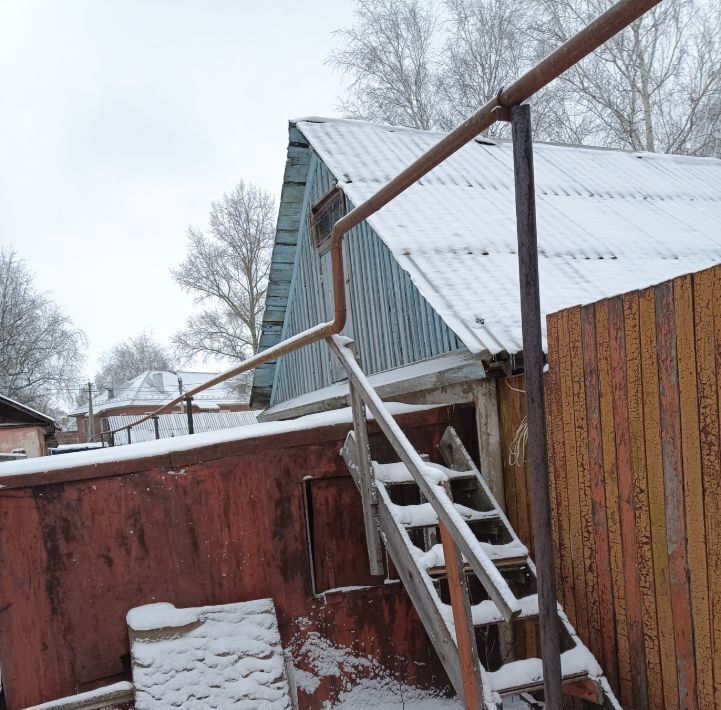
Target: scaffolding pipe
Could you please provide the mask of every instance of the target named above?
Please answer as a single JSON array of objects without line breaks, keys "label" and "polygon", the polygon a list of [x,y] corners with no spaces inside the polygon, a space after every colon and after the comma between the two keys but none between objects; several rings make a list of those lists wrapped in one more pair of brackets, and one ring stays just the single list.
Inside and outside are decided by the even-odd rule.
[{"label": "scaffolding pipe", "polygon": [[[332,229],[330,246],[333,282],[334,320],[316,326],[300,333],[247,359],[237,366],[186,392],[187,395],[193,396],[211,387],[303,347],[340,333],[345,326],[347,313],[342,247],[343,236],[376,212],[502,117],[499,112],[522,103],[660,2],[662,0],[621,0],[537,64],[508,87],[500,90],[498,94],[364,202],[337,221]],[[130,425],[114,429],[111,433],[130,428],[172,408],[184,400],[181,395]]]}]

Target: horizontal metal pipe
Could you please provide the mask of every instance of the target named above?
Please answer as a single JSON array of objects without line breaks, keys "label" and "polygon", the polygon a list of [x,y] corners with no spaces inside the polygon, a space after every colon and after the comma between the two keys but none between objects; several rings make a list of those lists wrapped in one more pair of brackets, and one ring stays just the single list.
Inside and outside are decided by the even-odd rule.
[{"label": "horizontal metal pipe", "polygon": [[[662,0],[621,0],[493,98],[369,198],[337,221],[331,231],[331,252],[334,306],[334,320],[311,328],[243,361],[239,366],[230,369],[185,393],[192,396],[222,382],[300,348],[341,332],[345,325],[347,313],[342,247],[344,235],[380,209],[498,120],[497,107],[509,108],[523,102],[660,2]],[[129,425],[105,433],[113,433],[132,427],[168,410],[183,401],[182,395]]]}]

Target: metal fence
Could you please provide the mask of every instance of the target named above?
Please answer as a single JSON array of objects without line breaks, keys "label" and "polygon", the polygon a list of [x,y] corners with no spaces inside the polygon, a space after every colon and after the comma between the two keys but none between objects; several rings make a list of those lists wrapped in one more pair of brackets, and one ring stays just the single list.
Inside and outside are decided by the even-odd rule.
[{"label": "metal fence", "polygon": [[[172,413],[159,415],[130,428],[138,419],[137,415],[121,415],[107,417],[107,425],[111,430],[122,429],[113,433],[113,444],[120,445],[188,435],[189,431],[187,414]],[[231,412],[223,411],[219,412],[193,412],[193,433],[209,432],[257,423],[256,413],[252,411]]]}]

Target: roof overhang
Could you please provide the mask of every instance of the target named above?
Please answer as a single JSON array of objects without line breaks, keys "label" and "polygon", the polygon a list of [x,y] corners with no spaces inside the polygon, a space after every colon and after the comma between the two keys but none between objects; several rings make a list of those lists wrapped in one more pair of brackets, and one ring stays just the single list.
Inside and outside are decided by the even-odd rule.
[{"label": "roof overhang", "polygon": [[[411,393],[415,394],[463,383],[477,381],[486,377],[486,368],[478,355],[465,351],[448,354],[409,365],[369,376],[368,380],[382,399],[394,399]],[[271,407],[258,416],[259,421],[273,421],[291,419],[310,414],[338,409],[349,406],[349,387],[346,379],[333,385],[286,401]]]}]

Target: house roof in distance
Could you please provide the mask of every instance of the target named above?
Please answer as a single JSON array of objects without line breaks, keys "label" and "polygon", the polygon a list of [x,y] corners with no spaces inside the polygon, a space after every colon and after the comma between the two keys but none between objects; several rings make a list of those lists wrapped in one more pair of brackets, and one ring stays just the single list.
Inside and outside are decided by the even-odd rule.
[{"label": "house roof in distance", "polygon": [[[721,262],[721,160],[537,143],[534,147],[542,317],[557,310],[644,287]],[[426,299],[473,353],[516,352],[522,350],[512,154],[511,142],[480,138],[472,141],[368,220]],[[323,118],[306,118],[292,122],[335,176],[340,187],[355,206],[364,201],[442,137],[442,133]]]},{"label": "house roof in distance", "polygon": [[52,417],[4,395],[0,394],[0,409],[8,413],[0,417],[0,421],[6,423],[10,423],[11,413],[17,413],[17,423],[35,423],[42,426],[52,425],[54,427],[56,423]]},{"label": "house roof in distance", "polygon": [[[115,385],[93,397],[93,409],[95,414],[128,407],[147,407],[150,411],[179,396],[179,377],[182,381],[182,386],[184,393],[218,375],[214,372],[164,371],[147,371],[128,382]],[[213,386],[193,397],[193,404],[201,409],[217,409],[220,405],[248,404],[250,375],[241,375],[239,378]],[[88,408],[86,404],[71,412],[72,416],[87,414]]]}]

